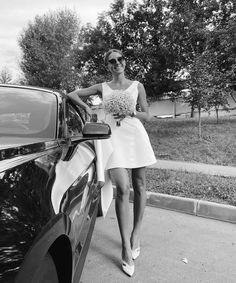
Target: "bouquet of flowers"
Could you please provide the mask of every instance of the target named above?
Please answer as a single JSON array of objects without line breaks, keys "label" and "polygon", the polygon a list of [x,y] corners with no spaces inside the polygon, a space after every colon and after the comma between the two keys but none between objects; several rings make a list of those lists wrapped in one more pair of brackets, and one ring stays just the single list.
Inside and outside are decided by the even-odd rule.
[{"label": "bouquet of flowers", "polygon": [[120,121],[125,118],[125,117],[130,115],[134,112],[135,108],[135,102],[132,96],[127,92],[120,90],[114,90],[111,94],[104,99],[104,108],[107,113],[112,114],[118,115],[120,118],[115,125],[120,126]]}]

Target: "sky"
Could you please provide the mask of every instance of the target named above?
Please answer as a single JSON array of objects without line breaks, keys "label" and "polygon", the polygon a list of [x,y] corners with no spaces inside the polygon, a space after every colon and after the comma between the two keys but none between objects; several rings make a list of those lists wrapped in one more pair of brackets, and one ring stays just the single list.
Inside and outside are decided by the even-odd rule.
[{"label": "sky", "polygon": [[50,11],[66,8],[69,8],[75,10],[79,16],[82,24],[91,23],[95,26],[99,13],[100,13],[109,9],[111,4],[115,1],[109,0],[42,0],[38,1],[34,0],[0,0],[1,13],[0,20],[0,70],[6,67],[11,73],[16,80],[20,75],[19,63],[21,54],[18,44],[18,40],[19,36],[27,26],[29,21],[33,21],[36,15],[42,15]]}]

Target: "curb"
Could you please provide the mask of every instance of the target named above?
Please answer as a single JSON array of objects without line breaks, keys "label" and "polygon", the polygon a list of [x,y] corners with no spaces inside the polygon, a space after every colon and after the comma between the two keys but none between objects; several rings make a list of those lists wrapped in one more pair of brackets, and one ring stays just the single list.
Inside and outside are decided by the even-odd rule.
[{"label": "curb", "polygon": [[[147,205],[150,206],[165,209],[171,210],[196,216],[213,219],[232,223],[236,223],[236,207],[234,206],[216,203],[207,201],[181,197],[159,193],[155,193],[147,191]],[[133,202],[133,197],[134,193],[132,189],[130,191],[130,202]],[[114,186],[114,198],[116,194],[116,189]]]},{"label": "curb", "polygon": [[152,169],[162,169],[180,171],[184,171],[188,172],[205,174],[219,176],[232,177],[236,177],[236,166],[226,166],[209,164],[190,162],[182,161],[166,160],[158,159],[156,163],[152,165],[147,167],[147,168]]}]

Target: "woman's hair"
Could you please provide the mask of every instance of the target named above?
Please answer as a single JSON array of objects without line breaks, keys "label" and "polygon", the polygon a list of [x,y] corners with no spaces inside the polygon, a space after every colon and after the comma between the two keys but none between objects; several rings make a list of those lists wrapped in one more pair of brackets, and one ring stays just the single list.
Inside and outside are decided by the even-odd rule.
[{"label": "woman's hair", "polygon": [[104,62],[106,66],[108,63],[108,59],[110,54],[114,52],[118,53],[123,56],[123,54],[121,50],[115,49],[111,49],[107,51],[104,56]]}]

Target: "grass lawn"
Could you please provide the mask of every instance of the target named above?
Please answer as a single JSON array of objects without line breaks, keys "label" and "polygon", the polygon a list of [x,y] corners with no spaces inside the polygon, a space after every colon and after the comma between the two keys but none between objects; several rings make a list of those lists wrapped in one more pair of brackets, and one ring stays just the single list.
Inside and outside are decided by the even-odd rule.
[{"label": "grass lawn", "polygon": [[158,119],[152,122],[144,124],[149,135],[153,148],[158,159],[164,159],[195,162],[199,162],[211,164],[236,166],[236,117],[232,117],[230,118],[221,118],[218,124],[217,124],[215,119],[203,119],[202,124],[202,140],[200,141],[198,137],[198,120],[196,119],[185,118],[167,119]]},{"label": "grass lawn", "polygon": [[[161,120],[159,119],[144,125],[149,135],[153,148],[158,159],[163,159],[193,162],[200,162],[210,164],[236,166],[236,117],[230,117],[220,118],[220,122],[217,124],[215,119],[204,118],[202,122],[202,141],[198,137],[198,120],[182,118]],[[236,178],[212,176],[198,173],[176,172],[171,170],[147,169],[147,188],[151,191],[185,197],[207,200],[236,206]]]},{"label": "grass lawn", "polygon": [[178,196],[199,199],[220,203],[232,205],[236,206],[236,178],[228,177],[224,177],[214,176],[202,174],[168,170],[152,169],[147,169],[147,190],[153,192],[166,194]]}]

